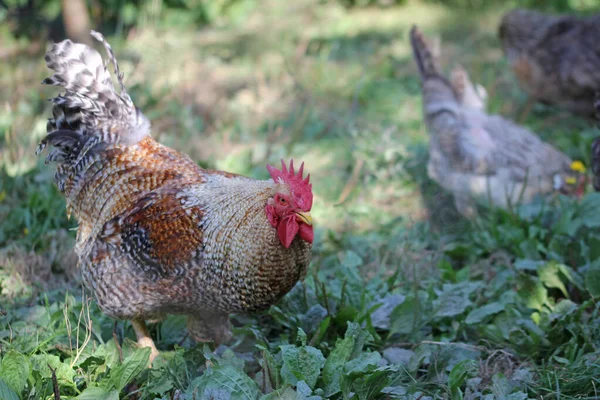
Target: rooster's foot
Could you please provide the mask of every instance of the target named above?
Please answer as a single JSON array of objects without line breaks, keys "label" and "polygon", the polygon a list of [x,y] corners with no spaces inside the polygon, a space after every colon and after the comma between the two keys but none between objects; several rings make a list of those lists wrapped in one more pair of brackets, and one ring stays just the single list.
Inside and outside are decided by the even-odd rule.
[{"label": "rooster's foot", "polygon": [[136,334],[138,344],[142,347],[150,347],[151,351],[149,361],[149,365],[151,368],[153,360],[160,354],[156,347],[149,333],[144,320],[132,320],[132,325]]}]

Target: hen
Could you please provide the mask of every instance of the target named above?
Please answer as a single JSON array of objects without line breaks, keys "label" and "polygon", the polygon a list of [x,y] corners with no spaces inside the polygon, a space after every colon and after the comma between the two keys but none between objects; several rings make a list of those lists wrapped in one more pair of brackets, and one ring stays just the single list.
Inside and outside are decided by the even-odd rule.
[{"label": "hen", "polygon": [[504,51],[521,87],[531,98],[550,104],[555,104],[573,112],[590,115],[594,112],[592,106],[595,91],[600,90],[600,43],[597,39],[600,35],[600,14],[584,18],[565,15],[561,16],[549,15],[530,10],[516,9],[509,12],[503,17],[499,30],[499,35]]},{"label": "hen", "polygon": [[[228,313],[249,313],[264,310],[284,296],[306,273],[310,261],[313,232],[311,214],[313,195],[309,175],[303,178],[303,164],[296,171],[291,161],[288,168],[283,161],[281,170],[267,165],[272,180],[260,181],[230,173],[199,168],[190,158],[156,142],[150,135],[150,122],[134,104],[125,89],[113,51],[100,33],[92,32],[93,37],[102,42],[109,56],[105,63],[98,52],[87,46],[66,40],[54,45],[45,56],[46,64],[55,73],[42,83],[64,87],[65,93],[53,98],[53,116],[47,124],[47,134],[38,147],[38,153],[48,146],[53,146],[45,161],[57,163],[55,181],[66,199],[67,214],[76,216],[78,225],[76,249],[85,285],[92,290],[101,309],[111,318],[131,320],[140,344],[152,348],[151,360],[158,354],[145,326],[145,320],[158,318],[168,313],[187,314],[189,333],[198,341],[224,341],[230,336]],[[119,93],[115,90],[107,65],[113,63],[120,87]]]},{"label": "hen", "polygon": [[450,81],[441,75],[423,36],[417,28],[413,26],[410,36],[413,53],[422,80],[424,118],[430,135],[428,175],[441,186],[454,194],[456,207],[463,216],[470,217],[475,215],[474,198],[487,199],[494,205],[505,208],[520,201],[528,202],[536,195],[550,192],[556,189],[571,191],[582,191],[582,184],[578,174],[574,169],[581,169],[581,162],[572,163],[568,157],[540,139],[532,132],[500,116],[486,114],[485,109],[487,95],[482,87],[473,85],[463,68],[455,68]]}]

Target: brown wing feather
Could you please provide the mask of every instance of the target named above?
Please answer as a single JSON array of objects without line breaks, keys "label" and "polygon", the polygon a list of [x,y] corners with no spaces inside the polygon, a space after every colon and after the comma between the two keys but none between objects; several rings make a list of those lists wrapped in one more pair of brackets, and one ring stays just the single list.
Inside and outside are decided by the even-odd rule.
[{"label": "brown wing feather", "polygon": [[98,239],[111,243],[129,256],[145,272],[158,276],[176,275],[185,270],[183,266],[188,263],[202,250],[203,232],[201,227],[204,210],[197,206],[185,207],[177,196],[181,191],[178,185],[172,185],[146,194],[135,202],[127,211],[106,223]]}]

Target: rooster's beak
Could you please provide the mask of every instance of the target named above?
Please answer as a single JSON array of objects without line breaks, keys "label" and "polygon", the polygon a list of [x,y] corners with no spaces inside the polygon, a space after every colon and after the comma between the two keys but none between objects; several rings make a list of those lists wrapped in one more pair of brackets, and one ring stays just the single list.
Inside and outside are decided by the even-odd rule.
[{"label": "rooster's beak", "polygon": [[300,220],[302,222],[308,225],[312,225],[312,217],[310,213],[311,212],[296,212],[296,214]]}]

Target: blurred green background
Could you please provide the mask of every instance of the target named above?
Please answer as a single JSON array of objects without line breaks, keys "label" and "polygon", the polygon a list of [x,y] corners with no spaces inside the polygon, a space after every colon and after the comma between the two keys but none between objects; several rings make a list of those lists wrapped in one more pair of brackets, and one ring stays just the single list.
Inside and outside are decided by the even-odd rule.
[{"label": "blurred green background", "polygon": [[[346,231],[380,226],[396,217],[417,220],[427,216],[420,193],[427,138],[421,119],[420,90],[406,35],[412,24],[417,24],[428,34],[442,38],[442,65],[447,69],[458,62],[466,66],[473,78],[491,91],[490,110],[516,119],[525,100],[500,51],[495,30],[502,12],[518,4],[545,9],[586,13],[599,6],[596,0],[535,1],[419,0],[382,1],[321,1],[189,0],[118,1],[114,0],[71,1],[5,0],[0,2],[1,65],[0,120],[0,165],[3,187],[1,216],[7,220],[0,232],[0,247],[15,242],[44,247],[49,242],[39,238],[55,228],[71,226],[62,215],[61,203],[50,181],[51,168],[42,168],[31,151],[45,132],[45,121],[49,114],[48,100],[56,91],[38,84],[48,74],[42,57],[48,43],[69,37],[92,44],[88,32],[91,27],[108,36],[117,53],[134,101],[153,121],[153,136],[163,143],[189,154],[202,165],[266,178],[265,164],[283,157],[304,160],[315,179],[315,216],[322,228]],[[558,125],[550,115],[556,111],[539,108],[542,118],[534,118],[528,123],[545,138],[554,138],[571,157],[586,160],[588,151],[580,139],[582,130],[591,126],[587,121],[563,119]],[[35,205],[32,190],[36,197],[48,196]]]},{"label": "blurred green background", "polygon": [[[37,142],[43,137],[55,88],[39,85],[48,74],[42,57],[49,43],[69,37],[90,43],[89,28],[102,32],[113,45],[133,101],[152,121],[152,136],[162,143],[189,154],[200,165],[267,179],[265,165],[283,158],[306,162],[315,195],[313,214],[317,227],[313,262],[306,285],[335,328],[305,323],[293,295],[262,321],[239,322],[263,331],[274,353],[280,343],[295,343],[297,326],[303,326],[315,346],[327,356],[345,334],[346,323],[370,320],[372,302],[397,293],[408,299],[388,312],[388,327],[367,325],[375,344],[368,349],[381,353],[393,343],[409,344],[412,365],[384,376],[407,392],[442,398],[465,390],[465,379],[447,375],[468,356],[457,353],[476,350],[481,364],[495,359],[501,350],[511,355],[497,369],[464,364],[454,373],[483,379],[481,393],[525,393],[525,397],[574,398],[581,392],[592,397],[599,374],[600,321],[594,299],[600,294],[600,269],[596,245],[600,243],[598,199],[591,193],[582,204],[563,198],[510,212],[494,211],[474,224],[461,220],[454,211],[452,198],[426,177],[428,137],[422,120],[420,85],[408,42],[408,30],[416,23],[429,38],[441,38],[441,65],[446,72],[459,62],[490,93],[488,111],[518,120],[527,100],[503,56],[496,32],[502,13],[517,6],[584,15],[600,10],[600,0],[295,0],[139,0],[0,0],[0,312],[0,345],[33,357],[51,356],[66,366],[71,355],[59,346],[72,329],[66,308],[84,309],[73,250],[76,221],[66,219],[64,201],[53,184],[53,169],[34,156]],[[576,160],[589,164],[589,145],[597,133],[593,122],[538,104],[521,122]],[[72,396],[102,380],[102,374],[85,363],[86,378],[66,372],[63,389]],[[95,328],[89,358],[96,347],[110,343],[112,324],[91,304]],[[160,332],[159,347],[172,350],[184,330],[178,319],[170,319],[153,332]],[[137,379],[144,395],[168,396],[175,389],[186,391],[198,372],[162,392],[151,386],[148,375]],[[37,387],[38,393],[52,393],[48,371],[36,373],[32,363],[30,380],[22,389]],[[533,375],[524,388],[510,380],[518,365]],[[455,342],[468,347],[454,347],[450,356],[423,341]],[[13,331],[38,336],[36,343],[16,340]],[[439,356],[439,372],[433,373],[431,360]],[[493,304],[471,320],[467,315]],[[249,330],[237,332],[242,338],[254,335]],[[439,311],[444,304],[457,309]]]}]

